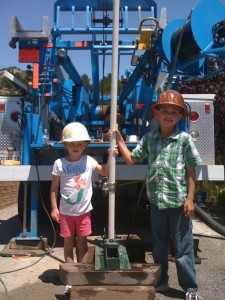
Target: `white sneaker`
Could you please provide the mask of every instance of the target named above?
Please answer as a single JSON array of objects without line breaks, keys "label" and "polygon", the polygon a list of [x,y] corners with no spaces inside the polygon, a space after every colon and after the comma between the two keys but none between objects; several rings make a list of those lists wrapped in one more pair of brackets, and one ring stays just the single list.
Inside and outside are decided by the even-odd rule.
[{"label": "white sneaker", "polygon": [[160,285],[155,287],[155,291],[158,292],[164,292],[169,291],[169,287],[168,284],[160,284]]},{"label": "white sneaker", "polygon": [[203,300],[203,298],[195,291],[189,291],[191,292],[187,292],[186,295],[186,300]]},{"label": "white sneaker", "polygon": [[64,294],[70,294],[72,286],[70,285],[66,285],[64,290]]}]

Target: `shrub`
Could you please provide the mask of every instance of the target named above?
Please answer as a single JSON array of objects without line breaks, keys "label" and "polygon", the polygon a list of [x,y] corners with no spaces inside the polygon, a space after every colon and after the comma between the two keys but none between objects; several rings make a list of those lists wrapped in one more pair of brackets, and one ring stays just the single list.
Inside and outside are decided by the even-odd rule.
[{"label": "shrub", "polygon": [[225,189],[222,189],[219,194],[218,197],[217,201],[218,207],[225,211]]}]

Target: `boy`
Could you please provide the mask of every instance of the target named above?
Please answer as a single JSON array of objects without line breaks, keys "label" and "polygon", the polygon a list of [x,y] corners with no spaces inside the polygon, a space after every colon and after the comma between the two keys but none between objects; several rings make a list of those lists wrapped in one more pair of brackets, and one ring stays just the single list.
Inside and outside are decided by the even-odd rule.
[{"label": "boy", "polygon": [[[61,143],[63,143],[67,151],[67,155],[64,157],[56,160],[54,164],[52,174],[53,174],[51,188],[51,217],[60,224],[60,234],[64,239],[64,254],[65,262],[74,262],[73,245],[74,247],[74,237],[76,234],[76,254],[78,262],[86,263],[88,251],[87,236],[91,234],[91,216],[90,212],[93,208],[91,203],[92,191],[92,172],[94,171],[104,176],[108,176],[109,171],[109,167],[108,163],[104,166],[99,165],[96,160],[89,156],[83,154],[88,145],[90,138],[85,126],[78,122],[74,122],[69,124],[63,129],[62,134]],[[60,208],[57,207],[57,201],[59,186],[60,188]],[[65,293],[69,293],[72,286],[66,286]]]},{"label": "boy", "polygon": [[125,143],[118,130],[115,129],[117,144],[123,157],[127,164],[134,164],[147,154],[148,156],[148,172],[146,180],[147,189],[147,193],[151,206],[151,226],[153,241],[153,251],[152,251],[154,262],[161,265],[161,278],[156,291],[161,292],[169,291],[168,280],[168,244],[171,237],[172,239],[175,251],[177,274],[179,283],[185,293],[185,299],[190,300],[195,300],[202,299],[197,293],[198,288],[195,276],[195,267],[191,217],[194,212],[195,169],[194,167],[201,162],[200,157],[190,135],[177,129],[176,126],[177,122],[188,115],[188,111],[184,103],[182,95],[176,91],[168,90],[160,94],[158,101],[149,109],[158,119],[160,128],[155,131],[151,131],[144,135],[134,150],[130,152]]}]

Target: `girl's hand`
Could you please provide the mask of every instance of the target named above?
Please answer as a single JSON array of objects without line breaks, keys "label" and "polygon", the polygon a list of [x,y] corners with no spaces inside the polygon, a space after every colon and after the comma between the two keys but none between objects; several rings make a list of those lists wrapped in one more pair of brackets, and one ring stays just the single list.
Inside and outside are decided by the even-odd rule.
[{"label": "girl's hand", "polygon": [[56,221],[58,223],[60,223],[60,214],[58,208],[54,208],[53,210],[52,208],[51,215],[52,219]]},{"label": "girl's hand", "polygon": [[[118,156],[119,155],[119,151],[117,146],[112,150],[114,155]],[[109,147],[108,152],[109,155],[111,149]]]}]

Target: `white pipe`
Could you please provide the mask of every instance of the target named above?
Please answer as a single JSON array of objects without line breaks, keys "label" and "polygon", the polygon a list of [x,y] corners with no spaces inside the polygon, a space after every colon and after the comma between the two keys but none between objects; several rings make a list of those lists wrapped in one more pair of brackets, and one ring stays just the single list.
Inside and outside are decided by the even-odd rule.
[{"label": "white pipe", "polygon": [[[117,103],[118,69],[118,46],[119,24],[119,14],[120,0],[113,0],[113,24],[112,57],[112,66],[111,89],[111,103],[110,124],[110,128],[111,132],[116,128],[117,116]],[[110,146],[111,150],[109,156],[109,195],[108,228],[108,236],[109,240],[114,239],[115,229],[115,166],[116,164],[115,157],[111,151],[116,147],[116,137],[113,133],[110,142]]]}]

